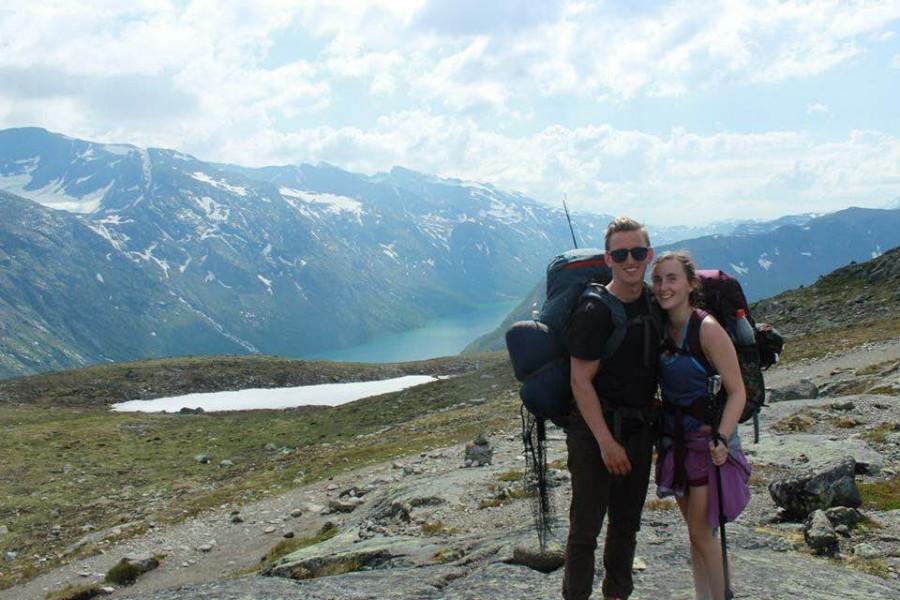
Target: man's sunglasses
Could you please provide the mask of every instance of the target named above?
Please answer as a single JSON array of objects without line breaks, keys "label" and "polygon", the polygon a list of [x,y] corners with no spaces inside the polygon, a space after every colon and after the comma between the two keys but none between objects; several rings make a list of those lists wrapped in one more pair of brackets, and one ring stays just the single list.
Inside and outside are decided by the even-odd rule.
[{"label": "man's sunglasses", "polygon": [[649,249],[648,247],[642,247],[627,248],[623,248],[609,251],[608,252],[614,262],[619,263],[625,262],[630,251],[633,258],[637,261],[642,261],[646,259],[648,255]]}]

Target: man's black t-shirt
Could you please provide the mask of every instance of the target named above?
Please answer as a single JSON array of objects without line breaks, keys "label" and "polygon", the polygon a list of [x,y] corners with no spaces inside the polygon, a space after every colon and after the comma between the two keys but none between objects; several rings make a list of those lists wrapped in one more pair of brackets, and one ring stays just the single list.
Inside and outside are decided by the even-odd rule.
[{"label": "man's black t-shirt", "polygon": [[[658,336],[652,333],[648,338],[651,344],[649,365],[645,365],[644,342],[644,327],[653,327],[649,320],[644,319],[640,324],[630,326],[616,353],[607,360],[603,360],[593,381],[595,389],[605,409],[620,407],[643,408],[651,404],[656,391],[657,379],[657,352]],[[567,340],[568,349],[571,356],[579,359],[592,361],[600,358],[605,344],[613,329],[612,315],[609,308],[600,301],[588,297],[581,300],[572,315]],[[649,316],[649,304],[646,297],[648,293],[646,288],[638,300],[623,304],[627,320],[643,315]]]}]

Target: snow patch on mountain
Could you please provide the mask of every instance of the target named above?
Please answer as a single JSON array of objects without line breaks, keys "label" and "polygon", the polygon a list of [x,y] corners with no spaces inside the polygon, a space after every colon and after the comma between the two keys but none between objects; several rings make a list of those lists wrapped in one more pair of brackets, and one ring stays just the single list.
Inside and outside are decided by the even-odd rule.
[{"label": "snow patch on mountain", "polygon": [[395,244],[393,243],[388,245],[382,244],[378,244],[382,248],[382,252],[399,264],[400,262],[399,257],[395,249]]},{"label": "snow patch on mountain", "polygon": [[227,221],[230,215],[230,209],[217,202],[208,196],[203,196],[198,198],[194,197],[194,201],[203,209],[208,219],[212,221],[221,222]]},{"label": "snow patch on mountain", "polygon": [[759,258],[757,262],[764,270],[768,271],[769,269],[774,263],[768,259],[767,253],[763,253]]},{"label": "snow patch on mountain", "polygon": [[122,144],[107,144],[100,147],[104,150],[109,153],[116,155],[124,156],[129,154],[137,148],[133,146]]},{"label": "snow patch on mountain", "polygon": [[[96,212],[100,207],[105,196],[113,184],[112,180],[106,187],[78,196],[67,193],[66,183],[61,177],[49,182],[41,188],[27,189],[33,179],[32,174],[40,163],[40,157],[33,158],[20,160],[13,162],[18,168],[4,175],[0,175],[0,189],[5,191],[28,199],[53,209],[82,214],[88,214]],[[82,178],[79,182],[86,180]]]},{"label": "snow patch on mountain", "polygon": [[273,295],[272,282],[271,280],[267,278],[260,274],[257,274],[258,281],[261,281],[266,288],[267,292],[270,296]]},{"label": "snow patch on mountain", "polygon": [[731,268],[737,273],[743,275],[749,273],[749,268],[744,266],[743,265],[743,261],[740,266],[733,263],[730,264]]},{"label": "snow patch on mountain", "polygon": [[480,211],[479,215],[483,219],[486,217],[491,217],[504,224],[509,225],[519,223],[523,220],[522,215],[519,209],[513,205],[502,202],[494,197],[490,197],[491,204],[488,210]]},{"label": "snow patch on mountain", "polygon": [[207,314],[195,307],[182,297],[178,295],[178,300],[190,310],[214,328],[219,334],[244,348],[250,352],[255,354],[259,353],[258,349],[252,344],[225,330],[223,326]]},{"label": "snow patch on mountain", "polygon": [[197,171],[190,174],[191,177],[196,180],[209,185],[215,188],[243,197],[247,196],[247,191],[245,187],[233,185],[226,182],[214,179],[205,173]]},{"label": "snow patch on mountain", "polygon": [[343,213],[347,213],[355,217],[357,223],[362,224],[363,205],[360,201],[344,196],[327,193],[319,193],[299,190],[282,186],[278,192],[294,208],[303,212],[295,201],[298,200],[308,204],[317,205],[322,205],[327,212],[334,215],[339,215]]}]

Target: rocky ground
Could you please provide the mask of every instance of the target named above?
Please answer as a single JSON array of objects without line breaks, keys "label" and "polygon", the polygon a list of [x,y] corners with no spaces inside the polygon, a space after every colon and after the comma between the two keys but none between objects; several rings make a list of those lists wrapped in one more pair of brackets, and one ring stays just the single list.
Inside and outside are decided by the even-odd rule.
[{"label": "rocky ground", "polygon": [[[159,567],[139,577],[134,585],[113,590],[111,597],[139,600],[202,599],[466,599],[559,598],[561,570],[543,573],[520,564],[517,548],[536,549],[538,540],[531,526],[531,504],[521,496],[518,478],[524,464],[518,430],[487,432],[493,451],[491,465],[464,467],[465,448],[454,446],[347,474],[247,506],[226,505],[180,525],[159,527],[131,540],[107,546],[102,554],[70,564],[20,586],[0,592],[0,600],[35,600],[66,586],[97,582],[124,555],[156,554],[162,556]],[[838,528],[834,556],[817,556],[804,539],[805,524],[782,519],[766,487],[771,481],[812,470],[847,456],[858,462],[856,483],[885,482],[897,477],[900,466],[900,339],[815,361],[772,370],[766,382],[789,398],[792,385],[802,398],[775,402],[763,412],[761,443],[753,445],[750,427],[742,428],[745,447],[754,468],[754,495],[748,510],[727,530],[737,599],[891,599],[900,597],[900,510],[879,511],[863,505],[864,524]],[[652,488],[644,514],[635,566],[636,598],[692,599],[686,530],[672,503],[656,501]],[[281,539],[312,537],[326,530],[336,535],[279,559],[259,576],[260,558]],[[553,536],[557,545],[565,540],[568,476],[564,470],[552,470],[558,522]],[[562,431],[550,429],[549,456],[554,467],[564,466],[565,446]]]}]

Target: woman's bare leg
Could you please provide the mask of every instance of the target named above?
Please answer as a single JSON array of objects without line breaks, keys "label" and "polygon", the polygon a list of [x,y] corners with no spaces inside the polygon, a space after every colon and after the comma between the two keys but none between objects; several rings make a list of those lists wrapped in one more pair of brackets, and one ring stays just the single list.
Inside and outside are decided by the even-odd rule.
[{"label": "woman's bare leg", "polygon": [[[695,600],[710,600],[713,598],[709,588],[709,578],[704,559],[698,548],[691,537],[689,541],[691,556],[691,562],[695,593]],[[689,523],[689,503],[688,498],[682,497],[676,497],[677,502],[686,523]],[[692,494],[696,488],[692,488],[691,490]],[[689,537],[690,535],[690,524],[689,526]]]},{"label": "woman's bare leg", "polygon": [[701,578],[706,582],[703,591],[709,596],[700,596],[698,587],[698,598],[710,597],[714,600],[724,600],[724,579],[721,548],[708,522],[708,505],[709,499],[708,486],[691,487],[686,503],[685,515],[692,547],[692,557],[694,549],[702,560],[694,565],[702,564],[704,572],[699,572],[695,565],[694,571],[695,581]]}]

